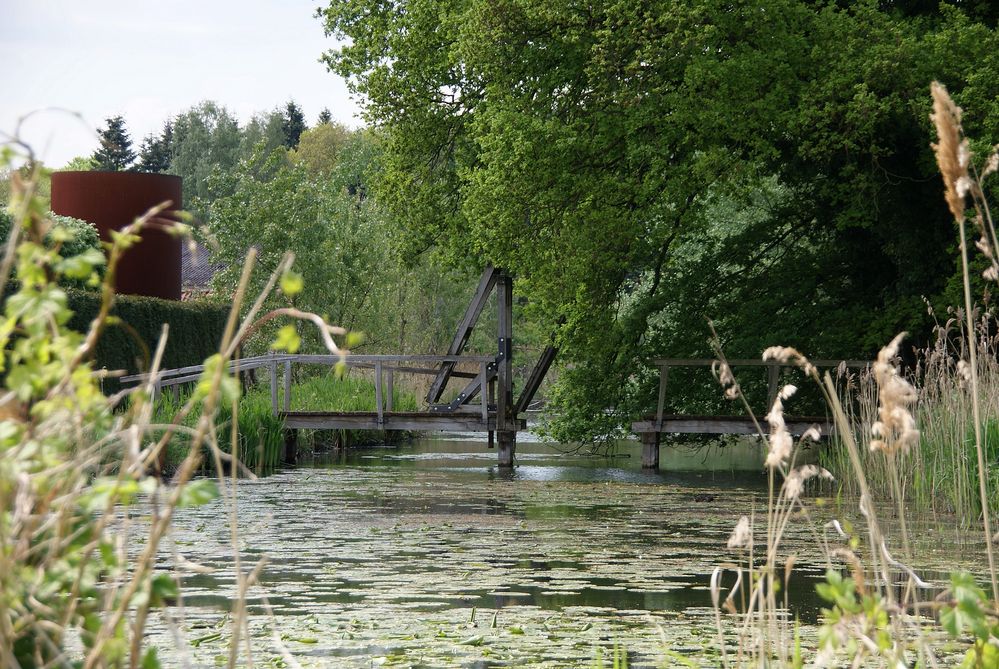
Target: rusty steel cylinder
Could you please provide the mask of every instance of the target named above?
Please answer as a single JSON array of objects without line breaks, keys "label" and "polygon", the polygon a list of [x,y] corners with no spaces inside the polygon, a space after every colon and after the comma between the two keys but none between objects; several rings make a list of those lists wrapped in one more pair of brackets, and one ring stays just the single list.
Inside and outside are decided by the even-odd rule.
[{"label": "rusty steel cylinder", "polygon": [[53,172],[51,184],[51,208],[54,213],[84,220],[97,226],[102,241],[110,241],[111,230],[120,230],[156,206],[168,201],[172,205],[141,232],[141,240],[124,254],[118,267],[115,282],[116,291],[124,294],[141,295],[177,300],[181,299],[181,240],[163,230],[162,226],[174,222],[173,211],[180,208],[182,201],[182,180],[177,176],[147,173],[94,171]]}]

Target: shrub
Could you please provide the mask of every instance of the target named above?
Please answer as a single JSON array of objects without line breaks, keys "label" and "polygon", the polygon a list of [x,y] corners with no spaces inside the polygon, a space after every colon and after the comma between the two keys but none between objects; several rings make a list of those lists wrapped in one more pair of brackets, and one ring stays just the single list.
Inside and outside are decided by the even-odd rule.
[{"label": "shrub", "polygon": [[[140,296],[118,296],[111,313],[117,320],[114,325],[103,332],[95,350],[95,367],[136,373],[148,369],[149,361],[160,337],[163,324],[169,324],[169,334],[161,367],[169,369],[198,364],[217,350],[224,330],[228,309],[222,305],[206,302],[180,302]],[[68,326],[78,331],[85,331],[100,307],[100,295],[90,291],[68,290],[69,306],[73,313]],[[117,382],[112,380],[106,389],[117,389]]]}]

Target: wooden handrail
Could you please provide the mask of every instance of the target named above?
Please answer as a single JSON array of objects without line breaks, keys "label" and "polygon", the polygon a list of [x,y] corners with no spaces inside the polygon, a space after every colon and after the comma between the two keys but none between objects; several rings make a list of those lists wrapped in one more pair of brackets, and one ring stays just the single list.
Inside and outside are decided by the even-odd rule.
[{"label": "wooden handrail", "polygon": [[[719,361],[715,359],[698,359],[667,358],[663,359],[654,359],[649,362],[659,367],[700,367],[704,366],[710,367]],[[727,363],[730,367],[739,366],[755,366],[764,367],[768,366],[789,367],[798,366],[792,362],[781,362],[773,360],[749,359],[728,359]],[[808,361],[816,367],[836,367],[843,364],[851,368],[863,368],[871,365],[873,361],[849,360],[832,360],[822,359]]]},{"label": "wooden handrail", "polygon": [[[714,359],[697,359],[667,358],[665,359],[655,359],[650,362],[659,369],[660,375],[656,413],[656,430],[662,429],[666,394],[666,386],[670,367],[712,367],[721,361]],[[730,359],[725,362],[730,367],[758,367],[767,368],[768,396],[768,406],[772,406],[777,396],[781,368],[797,367],[797,363],[772,360],[750,359]],[[848,368],[865,368],[871,365],[872,361],[848,360],[808,360],[814,367],[838,367],[843,364]]]}]

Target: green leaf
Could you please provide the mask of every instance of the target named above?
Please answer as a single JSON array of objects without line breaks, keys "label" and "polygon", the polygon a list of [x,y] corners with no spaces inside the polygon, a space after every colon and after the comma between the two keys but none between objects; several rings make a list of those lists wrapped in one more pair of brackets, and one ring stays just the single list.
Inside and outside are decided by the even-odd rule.
[{"label": "green leaf", "polygon": [[366,337],[364,333],[359,331],[357,332],[349,332],[346,336],[345,344],[348,349],[352,349],[363,343]]},{"label": "green leaf", "polygon": [[199,479],[185,484],[181,490],[178,502],[178,506],[183,508],[203,505],[215,499],[220,495],[215,481],[208,479]]},{"label": "green leaf", "polygon": [[289,324],[280,328],[275,339],[271,345],[271,349],[278,350],[284,350],[290,353],[294,353],[299,350],[301,343],[301,339],[296,330],[295,326]]},{"label": "green leaf", "polygon": [[144,654],[140,664],[141,669],[159,669],[161,666],[158,656],[158,650],[154,647],[149,647]]},{"label": "green leaf", "polygon": [[289,269],[284,272],[280,280],[280,285],[282,292],[291,297],[301,292],[304,287],[304,282],[301,275]]},{"label": "green leaf", "polygon": [[163,606],[176,599],[179,595],[179,588],[174,578],[166,574],[156,574],[150,581],[150,604],[153,606]]}]

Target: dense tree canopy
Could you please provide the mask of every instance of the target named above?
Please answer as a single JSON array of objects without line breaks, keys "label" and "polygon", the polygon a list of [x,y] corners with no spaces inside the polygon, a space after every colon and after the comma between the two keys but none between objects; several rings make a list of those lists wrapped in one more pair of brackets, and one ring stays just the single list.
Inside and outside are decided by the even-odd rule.
[{"label": "dense tree canopy", "polygon": [[185,206],[189,206],[195,198],[205,199],[208,195],[207,179],[217,170],[226,170],[234,168],[240,158],[241,134],[237,119],[224,107],[212,101],[205,101],[178,115],[173,121],[173,145],[170,172],[183,177]]},{"label": "dense tree canopy", "polygon": [[974,136],[999,139],[999,60],[989,3],[956,2],[931,9],[909,2],[818,2],[801,0],[581,3],[570,0],[412,0],[396,3],[357,0],[333,3],[321,13],[328,32],[345,42],[325,60],[368,100],[367,115],[385,131],[386,158],[379,192],[409,229],[411,249],[445,246],[456,260],[502,265],[514,271],[540,314],[565,321],[558,338],[572,369],[562,375],[561,401],[583,407],[570,415],[559,437],[585,436],[603,428],[579,417],[601,415],[595,407],[635,411],[652,395],[635,374],[638,362],[653,356],[705,354],[705,316],[715,318],[731,355],[757,355],[766,344],[793,344],[818,356],[867,356],[899,329],[925,330],[923,296],[938,297],[953,271],[953,236],[929,147],[929,82],[940,79],[969,110],[966,122]]}]

